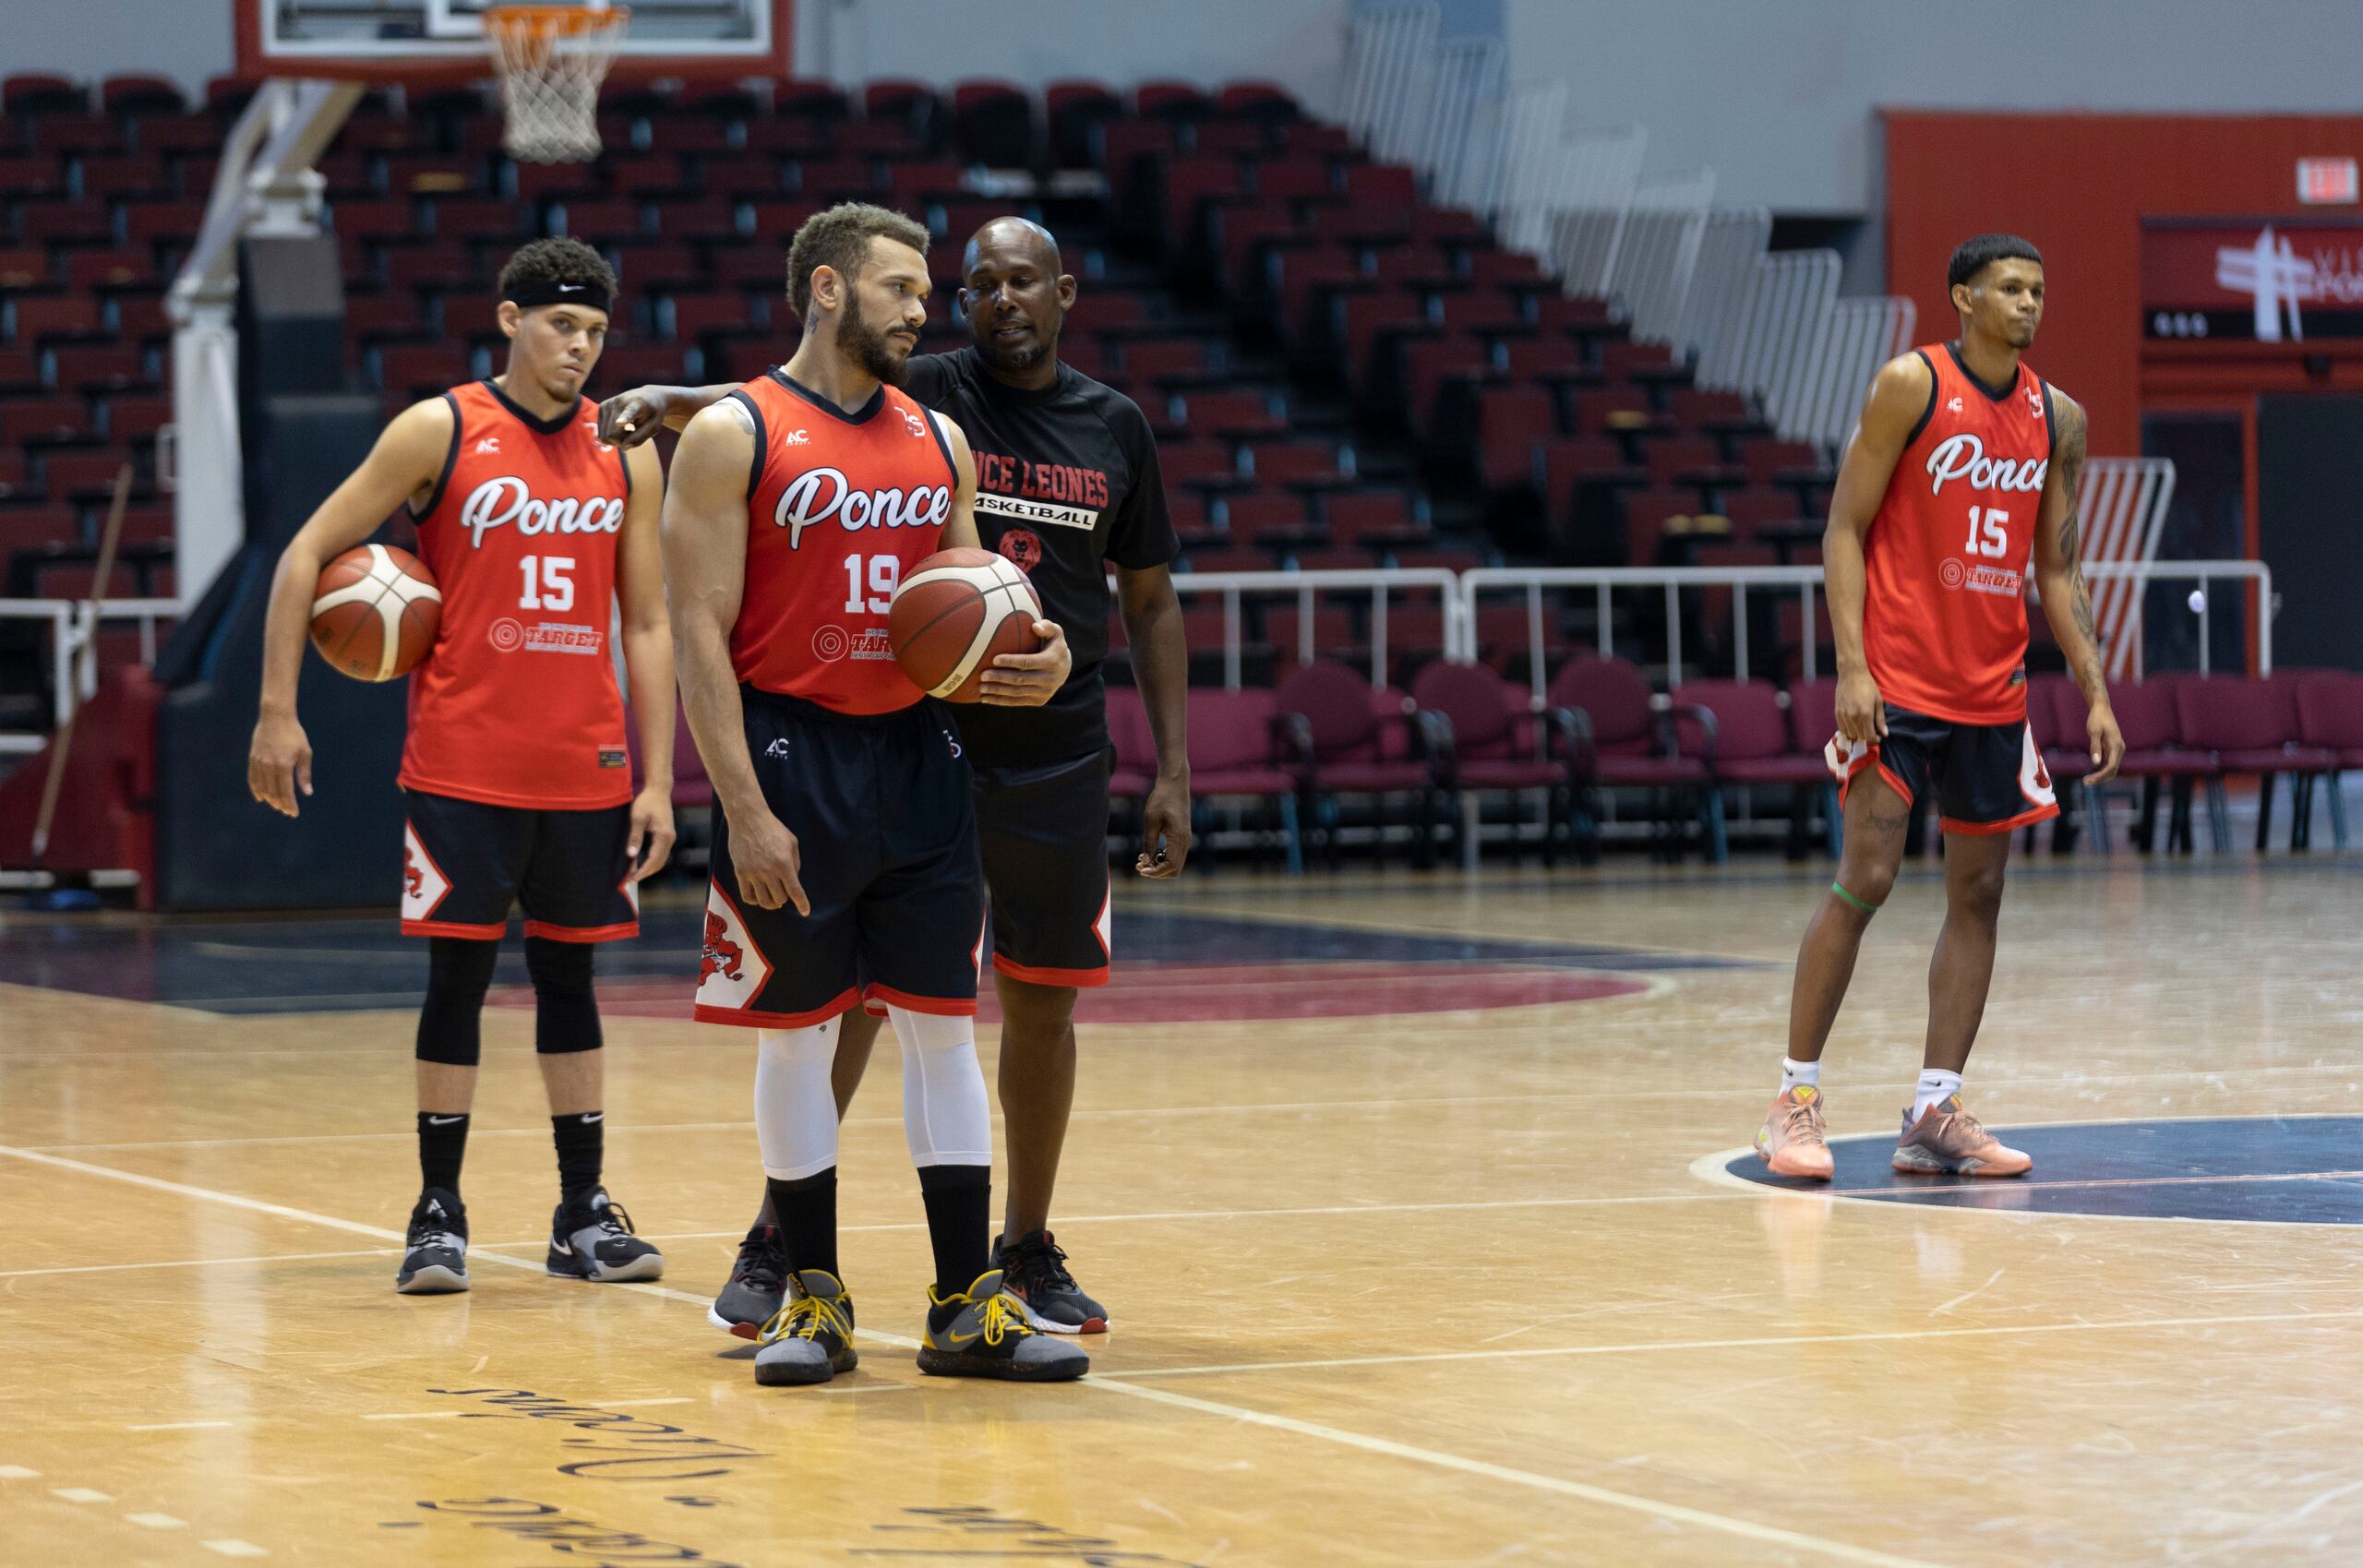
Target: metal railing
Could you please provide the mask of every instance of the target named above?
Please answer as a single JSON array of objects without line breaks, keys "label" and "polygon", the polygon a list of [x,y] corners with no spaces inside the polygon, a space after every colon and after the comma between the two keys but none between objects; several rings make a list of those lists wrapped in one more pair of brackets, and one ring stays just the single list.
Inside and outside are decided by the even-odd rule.
[{"label": "metal railing", "polygon": [[[1584,589],[1593,592],[1597,646],[1603,657],[1614,653],[1614,596],[1618,592],[1652,591],[1663,595],[1665,665],[1677,673],[1685,667],[1685,590],[1731,589],[1731,644],[1736,678],[1751,678],[1750,590],[1795,592],[1802,624],[1801,675],[1810,680],[1820,673],[1816,605],[1824,580],[1819,566],[1553,569],[1479,569],[1460,575],[1462,643],[1446,646],[1445,657],[1474,663],[1477,598],[1481,594],[1517,592],[1526,596],[1530,686],[1538,703],[1544,696],[1548,678],[1545,653],[1561,640],[1552,638],[1546,592]],[[2083,574],[2096,584],[2131,579],[2133,605],[2125,636],[2137,640],[2142,637],[2141,590],[2152,582],[2195,582],[2200,674],[2211,674],[2212,584],[2226,579],[2256,582],[2260,607],[2255,618],[2259,674],[2272,674],[2272,583],[2270,568],[2259,560],[2086,562]]]},{"label": "metal railing", "polygon": [[[48,628],[47,666],[54,701],[54,725],[62,726],[97,690],[96,641],[102,622],[136,619],[139,626],[141,663],[153,664],[158,623],[174,618],[181,611],[177,600],[159,598],[112,599],[102,602],[95,616],[87,599],[0,599],[0,621],[44,622]],[[45,744],[51,732],[0,731],[0,755],[32,753]]]},{"label": "metal railing", "polygon": [[1170,580],[1182,598],[1219,597],[1224,616],[1224,687],[1238,690],[1243,681],[1244,605],[1248,598],[1292,600],[1298,612],[1297,652],[1301,663],[1312,663],[1318,653],[1314,613],[1325,597],[1333,604],[1339,594],[1367,594],[1370,601],[1369,640],[1373,685],[1386,684],[1389,598],[1397,594],[1434,595],[1442,615],[1446,653],[1469,644],[1461,578],[1440,569],[1175,573]]}]

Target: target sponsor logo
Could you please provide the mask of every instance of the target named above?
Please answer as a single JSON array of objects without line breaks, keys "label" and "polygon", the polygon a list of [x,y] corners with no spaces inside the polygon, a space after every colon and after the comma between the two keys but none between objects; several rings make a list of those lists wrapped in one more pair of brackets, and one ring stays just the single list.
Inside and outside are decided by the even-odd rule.
[{"label": "target sponsor logo", "polygon": [[462,506],[459,521],[469,533],[473,547],[481,548],[487,532],[512,525],[520,534],[531,536],[547,533],[619,533],[626,506],[621,496],[570,497],[546,500],[534,496],[525,480],[510,474],[485,480],[471,492]]},{"label": "target sponsor logo", "polygon": [[487,629],[487,640],[497,652],[547,652],[597,656],[603,652],[606,640],[604,631],[594,626],[548,621],[526,624],[507,616],[495,619]]},{"label": "target sponsor logo", "polygon": [[870,528],[940,529],[948,520],[953,492],[945,485],[863,490],[853,487],[841,470],[824,465],[807,470],[786,485],[775,506],[774,524],[790,530],[790,548],[799,548],[804,530],[833,520],[848,533]]},{"label": "target sponsor logo", "polygon": [[[1965,589],[1969,592],[2015,597],[2023,593],[2023,578],[2020,572],[2004,567],[1986,565],[1971,566],[1962,573],[1961,562],[1949,560],[1940,575],[1947,586]],[[1951,580],[1957,576],[1962,580],[1957,582]]]},{"label": "target sponsor logo", "polygon": [[1940,495],[1947,485],[1957,479],[1965,480],[1973,490],[1983,491],[2038,493],[2044,488],[2049,459],[2017,460],[1987,457],[1979,436],[1964,432],[1949,437],[1931,452],[1925,468],[1932,479],[1931,495]]},{"label": "target sponsor logo", "polygon": [[883,628],[870,628],[851,630],[836,626],[823,626],[815,630],[811,644],[813,654],[822,662],[892,660],[894,655],[888,634]]}]

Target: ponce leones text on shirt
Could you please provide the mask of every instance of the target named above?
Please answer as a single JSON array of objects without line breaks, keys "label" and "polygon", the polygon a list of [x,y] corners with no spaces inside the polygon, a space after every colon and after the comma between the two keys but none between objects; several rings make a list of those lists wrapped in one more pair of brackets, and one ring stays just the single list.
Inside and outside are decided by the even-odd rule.
[{"label": "ponce leones text on shirt", "polygon": [[951,488],[942,485],[863,490],[851,486],[841,470],[822,465],[806,471],[785,485],[774,509],[774,524],[790,530],[790,548],[798,548],[805,528],[834,519],[849,533],[868,527],[940,529],[948,519],[952,501]]},{"label": "ponce leones text on shirt", "polygon": [[626,500],[619,496],[584,497],[564,497],[546,501],[534,496],[525,481],[513,475],[486,479],[470,493],[462,508],[460,523],[469,531],[472,546],[481,548],[486,532],[512,524],[521,534],[620,533]]}]

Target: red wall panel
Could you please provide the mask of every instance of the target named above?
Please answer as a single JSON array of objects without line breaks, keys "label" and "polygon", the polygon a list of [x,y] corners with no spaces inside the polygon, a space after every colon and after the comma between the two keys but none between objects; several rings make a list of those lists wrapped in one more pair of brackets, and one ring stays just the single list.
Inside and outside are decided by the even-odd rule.
[{"label": "red wall panel", "polygon": [[2294,165],[2300,156],[2363,156],[2363,116],[2211,116],[2000,114],[1889,109],[1885,118],[1889,288],[1916,300],[1923,339],[1949,337],[1957,320],[1944,289],[1945,265],[1953,247],[1972,233],[1997,230],[2021,234],[2045,254],[2046,322],[2028,358],[2043,374],[2088,407],[2094,454],[2138,455],[2141,362],[2140,225],[2143,216],[2192,215],[2258,216],[2346,210],[2297,205]]}]

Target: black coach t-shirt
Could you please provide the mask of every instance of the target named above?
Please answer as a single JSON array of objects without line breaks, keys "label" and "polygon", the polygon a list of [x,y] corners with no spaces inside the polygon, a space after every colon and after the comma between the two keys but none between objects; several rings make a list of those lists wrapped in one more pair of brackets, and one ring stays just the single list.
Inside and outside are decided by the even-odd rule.
[{"label": "black coach t-shirt", "polygon": [[972,346],[949,354],[912,356],[902,389],[962,426],[973,452],[977,480],[976,519],[981,541],[1026,570],[1050,619],[1064,628],[1072,657],[1072,675],[1050,702],[1037,709],[957,705],[961,739],[978,767],[1036,766],[1086,757],[1108,745],[1102,672],[1110,607],[1104,560],[1133,570],[1166,565],[1179,550],[1164,496],[1154,441],[1144,415],[1130,398],[1062,364],[1055,386],[1039,390],[1015,389],[993,379]]}]

